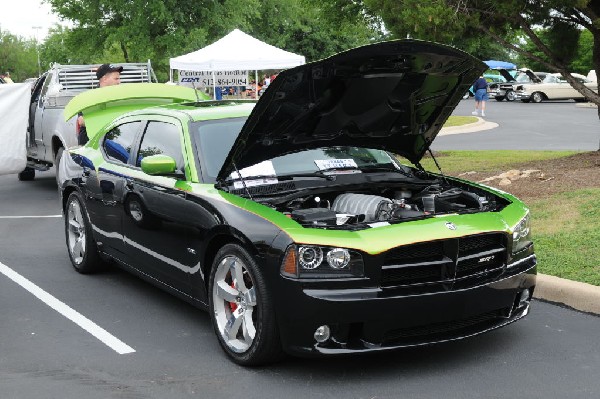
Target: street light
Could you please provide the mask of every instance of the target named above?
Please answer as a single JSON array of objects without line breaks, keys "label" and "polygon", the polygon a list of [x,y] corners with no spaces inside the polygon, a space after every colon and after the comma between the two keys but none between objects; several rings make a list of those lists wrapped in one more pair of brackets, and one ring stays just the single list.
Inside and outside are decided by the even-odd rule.
[{"label": "street light", "polygon": [[42,26],[33,26],[32,28],[36,30],[36,38],[35,36],[36,42],[37,59],[38,63],[38,77],[42,76],[41,75],[41,70],[40,55],[39,50],[38,33],[39,29],[42,29]]}]

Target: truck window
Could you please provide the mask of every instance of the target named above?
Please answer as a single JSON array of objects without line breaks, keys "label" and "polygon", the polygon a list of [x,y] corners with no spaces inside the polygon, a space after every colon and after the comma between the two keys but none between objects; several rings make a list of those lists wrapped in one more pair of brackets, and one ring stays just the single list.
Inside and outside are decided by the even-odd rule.
[{"label": "truck window", "polygon": [[108,160],[113,162],[127,164],[136,135],[140,128],[142,122],[137,121],[135,122],[125,123],[114,128],[106,134],[101,145]]}]

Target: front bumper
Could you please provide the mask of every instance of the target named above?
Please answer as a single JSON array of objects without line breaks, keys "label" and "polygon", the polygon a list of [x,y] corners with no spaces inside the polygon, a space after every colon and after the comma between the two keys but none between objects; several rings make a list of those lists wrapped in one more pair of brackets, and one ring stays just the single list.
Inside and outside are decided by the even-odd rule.
[{"label": "front bumper", "polygon": [[532,93],[522,91],[520,92],[515,92],[515,96],[517,100],[527,100],[531,98],[531,95]]},{"label": "front bumper", "polygon": [[[477,335],[512,323],[527,315],[536,280],[536,257],[532,254],[511,266],[501,279],[474,287],[417,295],[399,294],[397,290],[389,288],[339,289],[319,289],[303,288],[301,284],[286,284],[286,301],[277,300],[278,308],[277,312],[283,346],[286,351],[298,355],[310,356],[379,351],[451,341]],[[331,338],[323,343],[317,343],[313,335],[316,329],[324,324],[331,328]],[[521,294],[525,289],[529,289],[527,301],[523,301]],[[295,309],[291,303],[299,304]],[[297,300],[290,300],[298,295]]]}]

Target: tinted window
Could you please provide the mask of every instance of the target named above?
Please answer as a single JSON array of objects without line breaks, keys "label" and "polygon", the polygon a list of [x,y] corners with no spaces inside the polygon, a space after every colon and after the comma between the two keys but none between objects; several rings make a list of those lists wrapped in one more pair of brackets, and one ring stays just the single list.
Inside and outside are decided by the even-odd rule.
[{"label": "tinted window", "polygon": [[195,139],[198,155],[203,166],[204,172],[210,179],[215,179],[222,166],[225,159],[232,147],[234,142],[246,121],[246,117],[211,121],[195,122],[191,126],[190,130]]},{"label": "tinted window", "polygon": [[177,170],[184,172],[184,167],[180,136],[180,130],[173,124],[163,122],[151,121],[148,124],[142,140],[138,154],[136,165],[141,167],[141,160],[147,156],[162,154],[172,157],[176,162]]},{"label": "tinted window", "polygon": [[102,145],[105,153],[109,160],[120,163],[127,163],[131,152],[132,147],[136,134],[140,128],[141,122],[130,122],[132,123],[127,123],[114,128],[106,134]]}]

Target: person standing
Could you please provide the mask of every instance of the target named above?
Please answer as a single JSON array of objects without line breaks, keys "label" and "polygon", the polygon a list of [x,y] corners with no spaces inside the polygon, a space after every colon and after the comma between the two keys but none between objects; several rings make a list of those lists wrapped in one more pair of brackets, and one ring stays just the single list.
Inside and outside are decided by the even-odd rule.
[{"label": "person standing", "polygon": [[10,76],[10,72],[8,70],[3,77],[5,82],[8,83],[14,83]]},{"label": "person standing", "polygon": [[473,85],[475,101],[475,111],[472,112],[473,115],[479,115],[479,111],[482,117],[485,116],[485,112],[486,102],[488,99],[488,94],[487,92],[488,88],[488,84],[486,80],[483,76],[480,76]]},{"label": "person standing", "polygon": [[[96,71],[96,75],[98,79],[100,88],[109,86],[118,85],[120,84],[120,75],[123,70],[123,66],[117,66],[110,64],[102,64]],[[87,132],[83,116],[80,112],[76,122],[79,127],[78,132],[78,145],[85,145],[89,139],[87,135]]]}]

